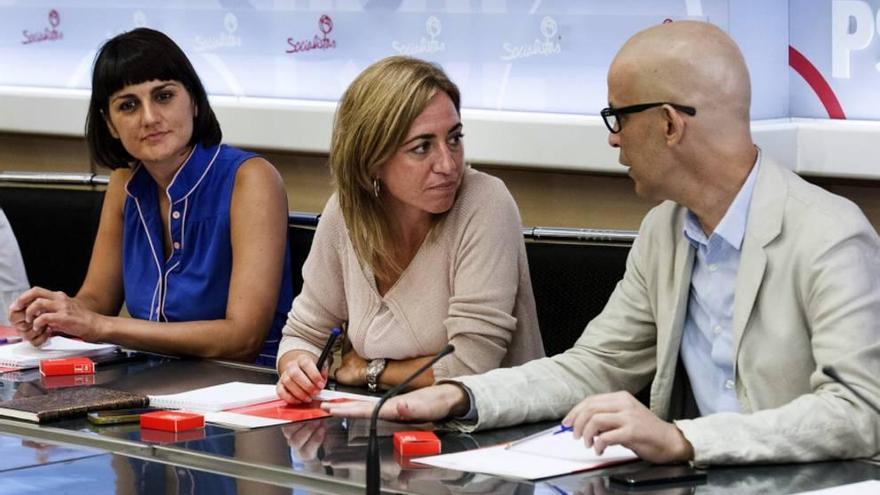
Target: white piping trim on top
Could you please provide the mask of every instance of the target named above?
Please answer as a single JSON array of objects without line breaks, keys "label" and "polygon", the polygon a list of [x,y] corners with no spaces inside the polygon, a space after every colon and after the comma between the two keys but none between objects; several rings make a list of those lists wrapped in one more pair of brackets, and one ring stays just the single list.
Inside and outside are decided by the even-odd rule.
[{"label": "white piping trim on top", "polygon": [[[171,220],[170,216],[175,206],[182,201],[187,200],[188,196],[197,188],[205,177],[207,173],[212,167],[218,156],[221,149],[222,145],[218,145],[216,151],[203,173],[186,194],[176,201],[174,203],[168,192],[175,180],[186,165],[194,152],[195,148],[193,149],[183,166],[179,169],[166,189],[166,196],[168,197],[170,205],[168,214],[169,236],[173,237],[170,232],[171,224]],[[168,321],[165,315],[165,306],[168,290],[168,274],[181,263],[179,261],[161,274],[161,281],[163,289],[159,306],[161,317]],[[188,200],[184,204],[184,214],[181,219],[180,229],[181,233],[180,250],[184,249],[184,236],[186,221],[186,213],[188,205]],[[176,250],[172,248],[172,257]]]}]

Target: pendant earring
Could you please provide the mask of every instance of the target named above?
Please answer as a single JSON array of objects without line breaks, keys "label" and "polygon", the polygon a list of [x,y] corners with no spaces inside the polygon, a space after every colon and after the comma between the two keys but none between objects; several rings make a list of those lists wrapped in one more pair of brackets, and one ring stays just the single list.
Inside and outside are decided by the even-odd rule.
[{"label": "pendant earring", "polygon": [[373,193],[376,198],[379,198],[381,189],[380,184],[378,178],[373,178],[372,183],[373,189]]}]

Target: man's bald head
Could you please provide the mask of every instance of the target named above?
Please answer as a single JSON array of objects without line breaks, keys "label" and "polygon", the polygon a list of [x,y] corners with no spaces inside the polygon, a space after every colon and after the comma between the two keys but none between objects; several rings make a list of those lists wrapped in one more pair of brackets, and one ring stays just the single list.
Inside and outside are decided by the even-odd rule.
[{"label": "man's bald head", "polygon": [[736,44],[724,31],[709,23],[694,21],[678,21],[655,26],[637,33],[626,42],[613,61],[609,74],[609,88],[625,92],[627,96],[626,104],[660,101],[669,101],[696,107],[700,116],[706,124],[716,125],[716,116],[730,123],[733,118],[741,124],[748,125],[751,94],[749,77],[743,56]]}]

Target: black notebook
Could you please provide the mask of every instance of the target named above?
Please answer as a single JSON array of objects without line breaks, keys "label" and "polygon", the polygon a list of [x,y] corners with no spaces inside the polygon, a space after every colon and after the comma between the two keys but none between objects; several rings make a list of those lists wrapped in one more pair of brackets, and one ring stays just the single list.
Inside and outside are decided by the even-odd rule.
[{"label": "black notebook", "polygon": [[146,396],[92,386],[93,387],[76,387],[53,390],[44,395],[26,397],[0,402],[0,416],[8,417],[41,423],[61,419],[83,416],[89,411],[142,407],[147,406],[148,400]]}]

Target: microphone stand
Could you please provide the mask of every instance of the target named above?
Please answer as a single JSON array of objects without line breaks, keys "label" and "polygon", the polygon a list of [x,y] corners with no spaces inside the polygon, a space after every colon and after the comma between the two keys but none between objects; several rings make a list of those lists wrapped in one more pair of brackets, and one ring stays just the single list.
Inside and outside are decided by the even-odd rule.
[{"label": "microphone stand", "polygon": [[366,484],[366,493],[369,495],[379,495],[381,483],[380,478],[380,457],[377,434],[377,424],[379,412],[386,401],[400,393],[405,388],[416,378],[442,358],[455,351],[453,344],[448,344],[445,348],[432,359],[413,373],[402,382],[389,390],[383,395],[374,408],[371,416],[366,464],[367,471]]}]

